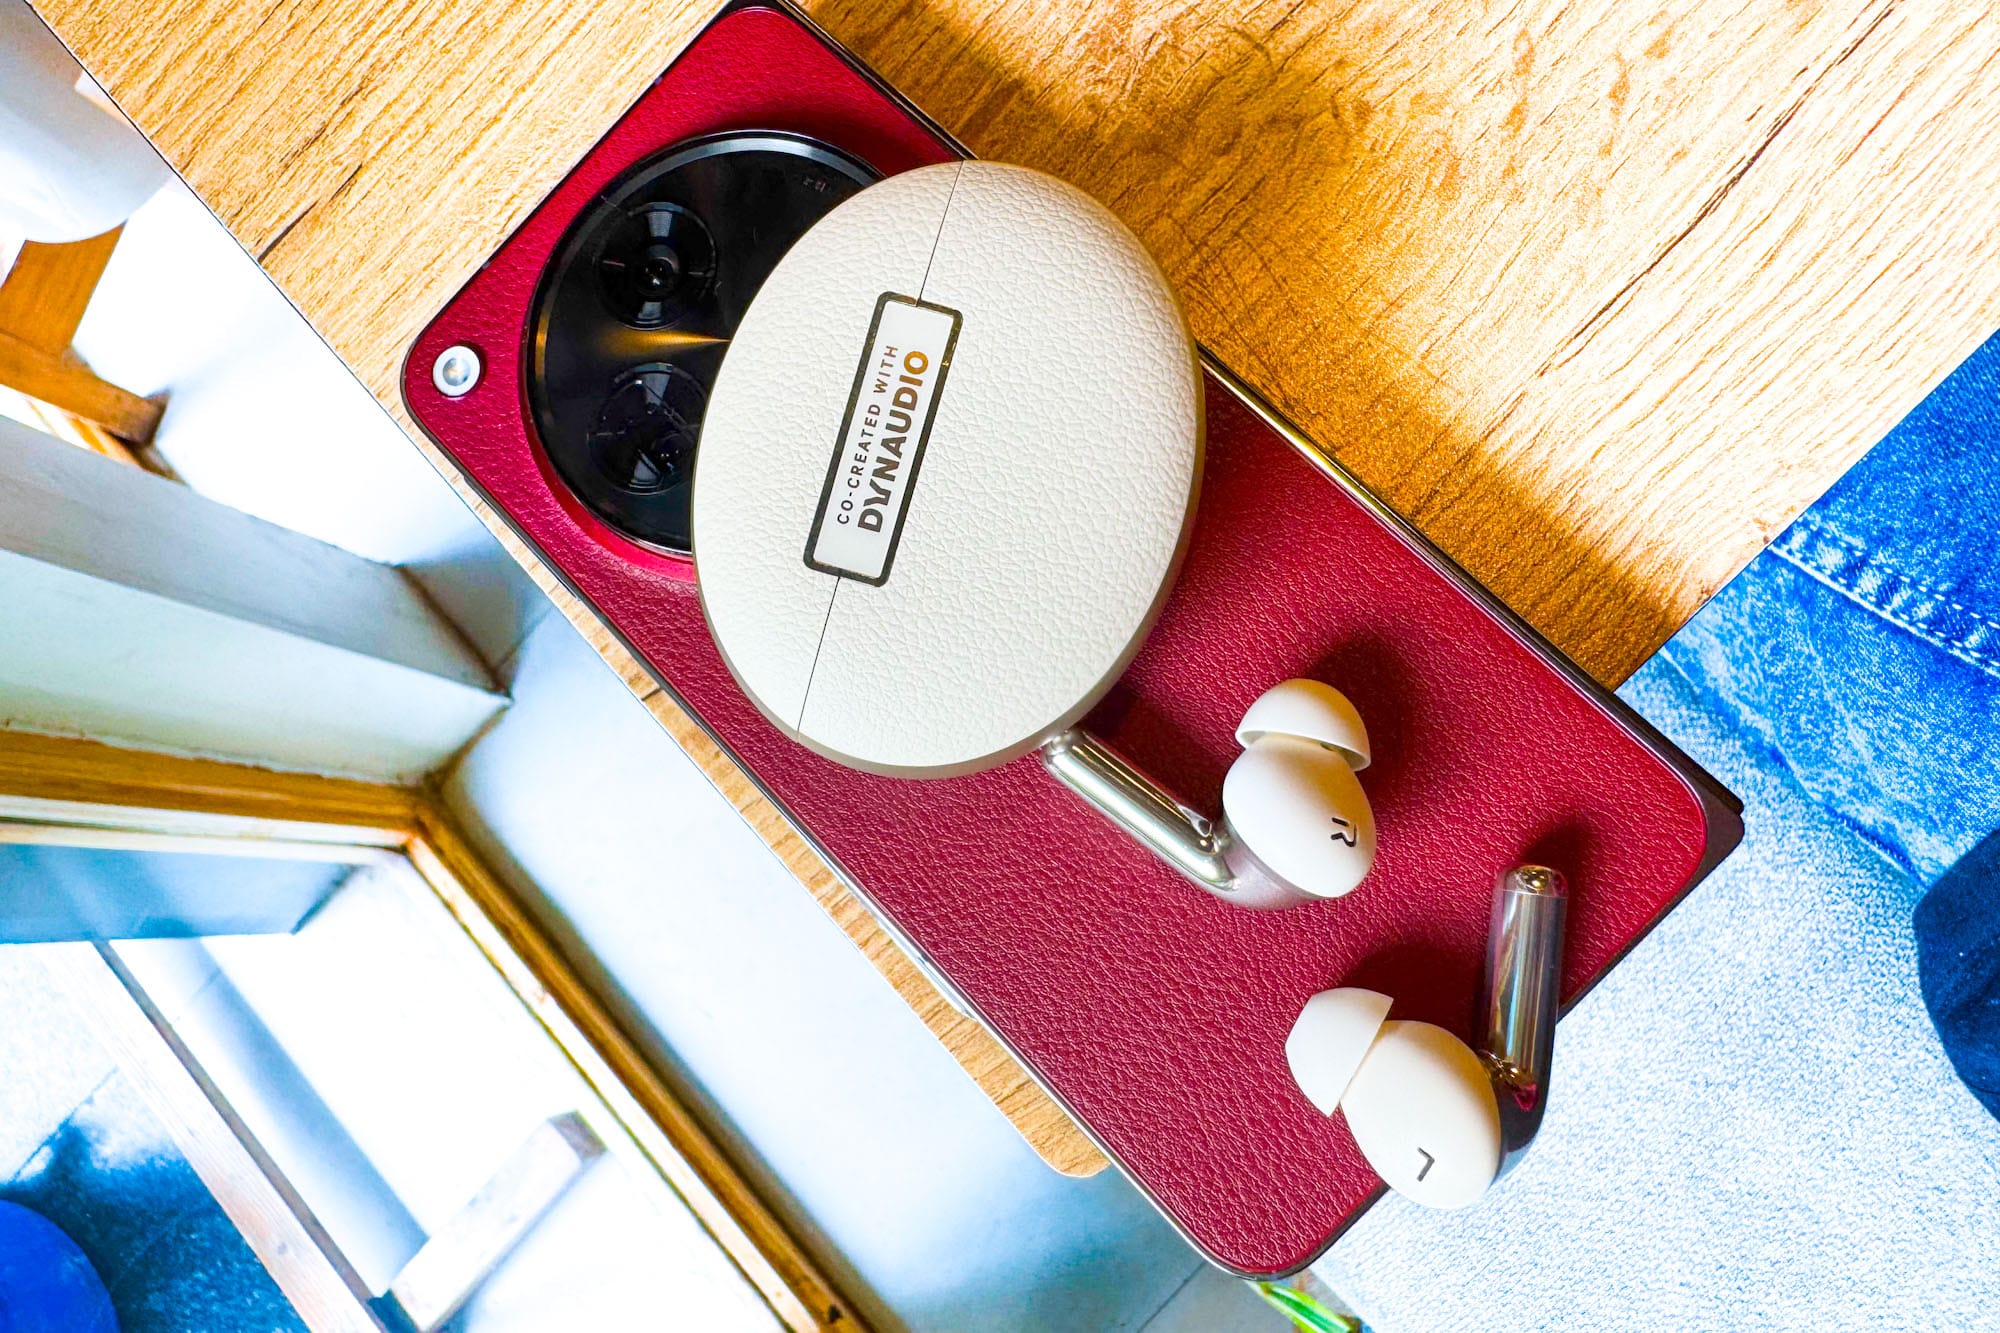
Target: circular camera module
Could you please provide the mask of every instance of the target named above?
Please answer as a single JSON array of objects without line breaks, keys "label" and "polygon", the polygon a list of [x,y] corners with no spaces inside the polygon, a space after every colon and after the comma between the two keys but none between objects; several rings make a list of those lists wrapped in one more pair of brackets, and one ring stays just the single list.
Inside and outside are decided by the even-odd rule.
[{"label": "circular camera module", "polygon": [[528,331],[527,394],[536,432],[557,476],[588,509],[622,534],[646,547],[678,555],[689,554],[689,486],[703,409],[730,338],[759,287],[785,252],[818,219],[878,177],[868,166],[828,146],[797,135],[761,131],[720,135],[680,144],[628,170],[570,225],[537,292]]}]

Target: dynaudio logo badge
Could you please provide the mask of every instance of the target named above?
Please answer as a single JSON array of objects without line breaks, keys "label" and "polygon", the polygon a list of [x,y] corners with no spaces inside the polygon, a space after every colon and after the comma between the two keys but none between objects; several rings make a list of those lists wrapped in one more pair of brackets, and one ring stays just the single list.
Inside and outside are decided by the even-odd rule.
[{"label": "dynaudio logo badge", "polygon": [[877,304],[806,548],[805,563],[813,569],[880,586],[888,579],[961,322],[960,312],[885,292]]}]

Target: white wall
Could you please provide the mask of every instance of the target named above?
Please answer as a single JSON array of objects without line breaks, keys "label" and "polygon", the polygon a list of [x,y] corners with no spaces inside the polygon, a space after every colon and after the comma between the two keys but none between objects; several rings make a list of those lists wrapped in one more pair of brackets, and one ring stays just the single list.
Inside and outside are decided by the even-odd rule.
[{"label": "white wall", "polygon": [[399,571],[240,513],[181,486],[0,419],[0,711],[0,725],[378,779],[412,780],[444,763],[505,705],[482,662]]}]

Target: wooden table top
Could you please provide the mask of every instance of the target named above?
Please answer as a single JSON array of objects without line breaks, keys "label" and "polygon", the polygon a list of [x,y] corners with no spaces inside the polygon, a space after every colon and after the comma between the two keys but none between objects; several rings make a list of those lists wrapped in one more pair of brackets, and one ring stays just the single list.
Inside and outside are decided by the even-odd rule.
[{"label": "wooden table top", "polygon": [[[1180,288],[1199,338],[1560,647],[1607,684],[1621,680],[2000,323],[2000,14],[1984,4],[1771,0],[1643,5],[1615,0],[1328,0],[1267,4],[1243,0],[807,0],[811,15],[980,154],[1051,170],[1108,203],[1147,241]],[[396,369],[414,334],[690,37],[713,6],[532,0],[465,8],[404,0],[329,0],[241,5],[229,0],[33,0],[42,15],[418,441],[397,396]],[[945,1005],[771,809],[572,598],[511,539],[515,552],[1052,1162],[1079,1171],[1102,1160],[987,1035]]]}]

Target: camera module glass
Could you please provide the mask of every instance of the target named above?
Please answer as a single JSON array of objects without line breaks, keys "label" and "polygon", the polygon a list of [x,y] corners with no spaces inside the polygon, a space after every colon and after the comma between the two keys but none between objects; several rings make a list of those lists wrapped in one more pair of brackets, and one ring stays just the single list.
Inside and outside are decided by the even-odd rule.
[{"label": "camera module glass", "polygon": [[692,212],[671,203],[649,203],[627,212],[608,238],[596,263],[604,296],[613,314],[625,324],[648,329],[671,324],[704,296],[715,274],[715,247],[706,227]]},{"label": "camera module glass", "polygon": [[537,290],[529,330],[526,389],[536,436],[557,477],[590,511],[624,536],[652,549],[683,556],[689,552],[689,486],[706,396],[740,318],[778,260],[815,221],[877,178],[873,169],[837,150],[799,135],[759,130],[719,135],[680,144],[638,164],[608,187],[570,226]]},{"label": "camera module glass", "polygon": [[701,383],[686,371],[668,364],[651,364],[627,372],[614,383],[589,440],[592,458],[605,478],[619,488],[641,495],[654,494],[683,481],[693,457],[706,394]]}]

